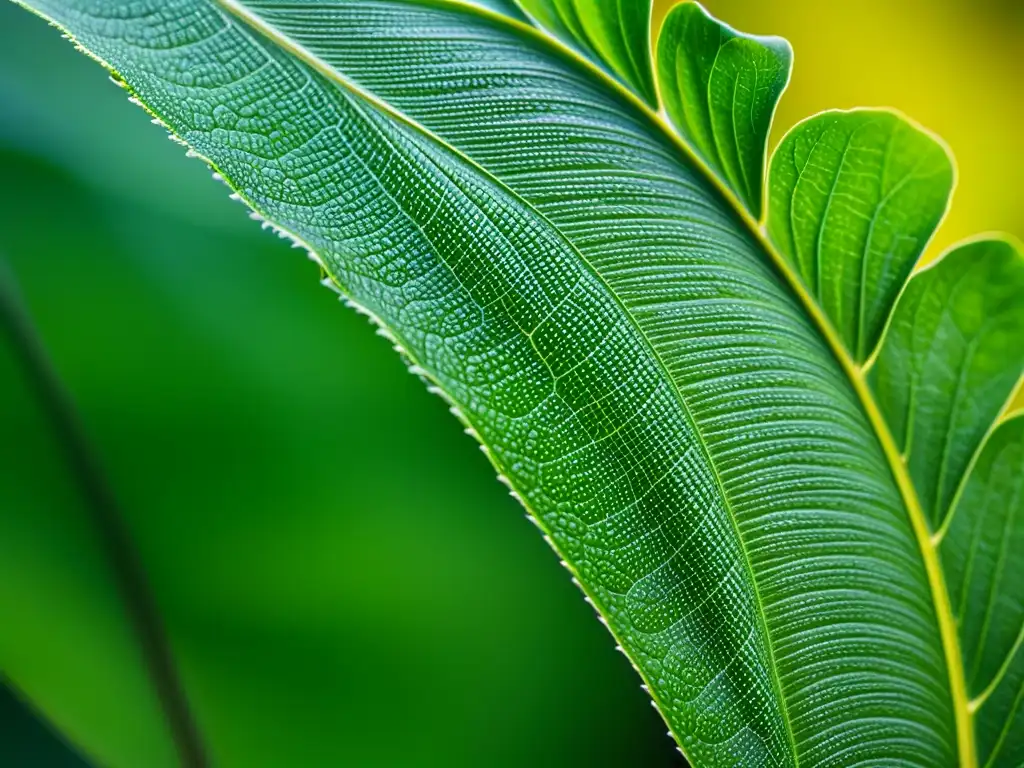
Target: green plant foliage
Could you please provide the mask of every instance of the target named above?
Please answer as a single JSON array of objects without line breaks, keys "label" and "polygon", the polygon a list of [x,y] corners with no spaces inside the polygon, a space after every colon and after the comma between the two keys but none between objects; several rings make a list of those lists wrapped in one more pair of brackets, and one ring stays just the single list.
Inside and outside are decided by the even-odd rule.
[{"label": "green plant foliage", "polygon": [[[974,644],[965,663],[929,519],[862,371],[906,278],[945,208],[954,173],[943,147],[895,113],[863,111],[814,117],[790,132],[771,164],[767,238],[756,223],[765,135],[788,68],[788,46],[736,35],[694,7],[673,13],[660,85],[679,135],[652,110],[646,3],[556,0],[523,3],[548,32],[479,6],[441,0],[95,2],[39,0],[32,5],[111,69],[133,96],[221,175],[245,203],[321,263],[329,285],[374,319],[428,384],[448,400],[573,573],[642,677],[686,756],[694,765],[1014,764],[1011,739],[994,737],[987,719],[975,735],[972,695],[976,669],[1001,668],[1014,617],[999,625],[999,642]],[[990,493],[1005,502],[1014,487],[982,457],[963,496]],[[1001,604],[1021,605],[1021,583],[994,578]],[[220,762],[231,758],[214,725],[198,723]],[[707,125],[715,137],[728,128],[737,146],[733,155],[707,143]],[[702,82],[709,92],[700,117],[681,119]],[[970,318],[991,299],[980,278],[981,299],[961,305]],[[569,35],[587,60],[550,38]],[[737,103],[754,115],[747,126],[731,113]],[[712,45],[726,58],[704,69]],[[893,368],[881,352],[876,377]],[[58,723],[72,714],[50,706]]]},{"label": "green plant foliage", "polygon": [[788,82],[792,63],[792,50],[784,39],[742,34],[714,19],[698,3],[681,3],[673,8],[665,19],[658,41],[658,76],[667,113],[679,132],[723,178],[756,218],[761,215],[764,168],[769,130],[778,101]]},{"label": "green plant foliage", "polygon": [[976,724],[979,763],[985,765],[1020,765],[1024,759],[1024,709],[1020,706],[1024,685],[1024,605],[1019,598],[1024,571],[1019,553],[1024,551],[1024,472],[1024,413],[1003,421],[978,449],[978,455],[961,488],[951,514],[952,518],[939,546],[961,639],[964,666]]},{"label": "green plant foliage", "polygon": [[1024,733],[1020,698],[1024,685],[1024,603],[1021,599],[1024,559],[1024,533],[1024,417],[996,421],[1018,387],[1024,362],[1024,261],[1019,247],[1007,240],[985,238],[960,245],[911,278],[897,304],[869,380],[903,457],[940,553],[960,641],[966,685],[977,727],[979,764],[1019,765],[1024,758]]},{"label": "green plant foliage", "polygon": [[512,19],[526,21],[526,18],[516,0],[468,0],[479,6],[507,16]]},{"label": "green plant foliage", "polygon": [[857,362],[863,362],[876,346],[892,304],[946,210],[954,179],[952,160],[943,146],[933,137],[892,111],[871,109],[819,114],[797,125],[783,139],[772,158],[769,182],[770,207],[767,225],[769,235],[815,297]]},{"label": "green plant foliage", "polygon": [[650,44],[651,20],[651,3],[610,0],[520,0],[520,5],[550,30],[567,42],[592,55],[630,86],[650,105],[656,104],[657,100],[651,64]]},{"label": "green plant foliage", "polygon": [[957,247],[911,279],[899,301],[869,379],[877,400],[904,458],[932,530],[940,530],[946,519],[957,487],[961,484],[969,461],[987,430],[1007,403],[1017,385],[1024,362],[1024,265],[1019,249],[1004,239],[981,239]]}]

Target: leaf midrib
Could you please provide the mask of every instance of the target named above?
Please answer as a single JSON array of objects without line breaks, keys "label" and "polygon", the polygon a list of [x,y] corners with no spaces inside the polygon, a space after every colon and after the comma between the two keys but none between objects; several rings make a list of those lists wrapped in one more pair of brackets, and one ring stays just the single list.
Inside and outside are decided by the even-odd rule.
[{"label": "leaf midrib", "polygon": [[[661,128],[664,135],[684,154],[726,201],[786,281],[825,340],[850,382],[881,446],[902,498],[921,553],[932,597],[946,662],[956,726],[959,764],[962,768],[978,768],[972,720],[958,635],[940,562],[919,500],[906,466],[864,376],[864,369],[856,363],[825,314],[787,262],[767,237],[765,226],[768,210],[767,201],[762,207],[761,220],[754,218],[727,184],[723,182],[697,151],[676,132],[663,115],[647,106],[642,99],[591,61],[552,36],[518,21],[458,0],[446,0],[468,12],[499,20],[526,34],[554,45],[587,69]],[[762,193],[767,200],[767,175],[762,184]],[[221,3],[233,3],[235,0],[214,0]]]},{"label": "leaf midrib", "polygon": [[[759,631],[765,643],[769,661],[769,672],[780,707],[794,766],[799,766],[799,756],[774,653],[772,639],[766,625],[764,605],[760,595],[747,547],[739,528],[733,506],[699,424],[656,348],[618,295],[565,234],[539,210],[474,160],[417,121],[352,81],[307,48],[280,31],[235,0],[213,0],[214,3],[285,51],[312,67],[322,75],[358,97],[365,100],[454,154],[512,197],[533,215],[555,231],[584,267],[604,288],[630,322],[658,368],[694,432],[701,452],[711,471],[742,553],[744,564],[757,606],[756,614]],[[648,694],[656,701],[660,712],[668,712],[634,658],[631,662],[644,680]],[[540,516],[530,509],[523,496],[518,499],[547,534]],[[606,625],[628,657],[627,646],[607,622]],[[548,534],[549,543],[565,564],[569,563]],[[572,572],[581,588],[593,600],[595,596],[583,587],[583,582],[570,566]],[[487,455],[503,475],[505,470],[489,450]],[[483,444],[479,432],[464,413],[461,417],[471,425],[478,440]],[[414,357],[406,350],[405,355],[416,363]],[[677,734],[673,734],[680,745],[684,742]],[[475,11],[477,6],[464,6]],[[481,15],[490,15],[486,8]],[[494,14],[504,21],[506,17]]]},{"label": "leaf midrib", "polygon": [[[760,221],[756,221],[734,193],[659,113],[648,107],[640,97],[594,63],[547,33],[492,11],[457,0],[445,0],[469,13],[499,21],[557,48],[584,67],[641,111],[699,170],[704,178],[719,192],[788,283],[851,382],[886,457],[902,497],[924,562],[945,655],[956,724],[959,763],[964,768],[974,768],[977,764],[970,711],[958,635],[938,554],[911,478],[864,377],[863,372],[842,343],[830,321],[765,234],[766,204]],[[719,473],[695,419],[657,352],[627,308],[565,236],[559,233],[586,267],[606,288],[628,317],[671,386],[698,439],[702,453],[712,471],[741,548],[758,607],[758,621],[767,646],[773,683],[776,689],[794,759],[798,763],[795,737],[778,673],[772,641],[765,623],[765,614],[747,551]],[[412,119],[354,84],[323,60],[270,25],[235,0],[213,0],[218,5],[334,81],[452,151],[507,190],[556,231],[557,227],[474,161]]]},{"label": "leaf midrib", "polygon": [[[924,562],[946,659],[956,724],[959,764],[963,768],[978,768],[973,730],[957,633],[938,555],[906,467],[864,377],[865,370],[855,362],[843,345],[836,331],[797,275],[767,237],[765,226],[767,204],[763,205],[761,220],[755,219],[729,187],[688,143],[672,128],[663,112],[648,107],[639,96],[597,65],[554,36],[518,20],[489,9],[458,0],[444,0],[445,4],[508,26],[529,37],[542,41],[577,63],[658,126],[663,134],[691,163],[726,202],[783,277],[826,342],[849,380],[879,441],[905,504]],[[785,699],[782,695],[769,634],[763,631],[773,665],[770,672],[777,688],[795,760],[794,731],[789,725]],[[61,24],[25,4],[23,0],[13,0],[66,33],[76,46],[111,72],[117,74],[111,65],[77,42]],[[233,0],[211,0],[251,26],[252,13]],[[684,401],[680,398],[714,472],[734,527],[736,523],[717,472],[707,453],[702,437]],[[413,127],[425,130],[386,104],[368,94],[358,91],[363,96]],[[644,671],[630,659],[660,711],[665,711]],[[561,558],[588,599],[595,598],[569,562]],[[338,79],[346,87],[352,86],[335,70],[321,62],[332,79]],[[355,305],[383,329],[391,330],[370,311]],[[315,260],[317,255],[298,236],[285,232],[296,242],[307,248]],[[490,450],[485,450],[488,457],[500,472],[502,468]],[[608,622],[604,622],[622,648],[622,640]],[[412,0],[423,4],[440,5],[436,0]],[[215,170],[216,166],[211,160],[193,152]],[[472,428],[465,416],[456,409],[455,414]],[[682,740],[669,723],[672,734],[681,746]],[[764,612],[758,611],[758,618],[763,630]],[[443,389],[437,386],[432,388],[448,400]],[[421,367],[414,366],[421,375],[431,378]],[[281,34],[271,28],[273,38],[282,38]],[[399,349],[415,364],[416,360],[403,349]],[[650,346],[645,334],[638,329],[640,337]],[[654,78],[655,93],[660,90],[660,83]],[[756,579],[751,578],[758,603]],[[552,547],[559,552],[550,537],[545,535]],[[168,126],[164,125],[174,138],[178,138]],[[626,309],[625,315],[633,320],[632,314]],[[652,356],[661,363],[652,347]],[[743,539],[736,532],[742,548]],[[139,102],[153,116],[159,118]]]},{"label": "leaf midrib", "polygon": [[[864,369],[856,363],[827,317],[788,263],[767,237],[765,226],[768,213],[767,176],[762,183],[763,203],[760,221],[754,218],[731,189],[688,142],[675,131],[662,114],[651,109],[631,91],[591,62],[552,37],[513,20],[508,21],[516,27],[554,42],[658,125],[673,144],[684,154],[726,201],[786,281],[825,340],[850,382],[880,444],[904,502],[924,563],[946,660],[956,727],[959,764],[962,768],[978,768],[973,726],[958,635],[940,562],[919,500],[906,466],[864,376]],[[469,10],[488,16],[497,16],[456,0],[448,0]]]}]

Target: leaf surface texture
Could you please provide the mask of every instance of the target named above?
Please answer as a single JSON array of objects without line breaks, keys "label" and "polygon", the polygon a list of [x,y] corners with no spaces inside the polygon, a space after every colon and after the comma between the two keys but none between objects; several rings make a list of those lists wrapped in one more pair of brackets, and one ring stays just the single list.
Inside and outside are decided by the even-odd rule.
[{"label": "leaf surface texture", "polygon": [[650,47],[651,21],[651,2],[628,0],[519,0],[521,6],[549,30],[601,62],[633,89],[651,106],[657,102],[652,69]]},{"label": "leaf surface texture", "polygon": [[673,123],[729,185],[755,217],[761,216],[763,178],[768,135],[775,108],[788,81],[793,53],[785,40],[775,37],[760,37],[739,33],[713,18],[696,2],[685,2],[675,6],[666,18],[658,41],[658,73],[667,112]]},{"label": "leaf surface texture", "polygon": [[1024,550],[1024,413],[1002,422],[986,440],[954,508],[953,518],[940,546],[961,636],[961,645],[974,714],[979,764],[987,766],[1015,766],[1024,761],[1024,569],[1018,554]]},{"label": "leaf surface texture", "polygon": [[[805,122],[786,138],[770,168],[768,232],[780,255],[752,223],[760,212],[764,148],[771,115],[788,73],[788,45],[733,34],[692,5],[676,11],[664,60],[675,79],[661,87],[680,138],[655,115],[646,2],[522,0],[528,14],[583,52],[582,57],[521,22],[508,4],[407,0],[107,2],[40,0],[35,6],[111,67],[139,100],[220,173],[252,208],[316,253],[332,284],[380,323],[418,371],[449,400],[559,552],[638,670],[688,758],[697,765],[843,765],[884,763],[898,750],[906,765],[952,765],[958,750],[956,700],[927,556],[882,433],[846,360],[864,361],[881,335],[897,294],[943,212],[952,182],[951,162],[940,144],[890,112],[836,113]],[[701,84],[711,94],[698,114],[686,110]],[[874,376],[892,369],[882,350]],[[728,127],[734,148],[714,143]]]},{"label": "leaf surface texture", "polygon": [[822,113],[797,125],[783,139],[772,158],[769,182],[770,208],[767,225],[770,236],[815,297],[857,363],[866,360],[877,343],[895,299],[946,210],[954,179],[952,162],[944,147],[928,134],[888,109]]}]

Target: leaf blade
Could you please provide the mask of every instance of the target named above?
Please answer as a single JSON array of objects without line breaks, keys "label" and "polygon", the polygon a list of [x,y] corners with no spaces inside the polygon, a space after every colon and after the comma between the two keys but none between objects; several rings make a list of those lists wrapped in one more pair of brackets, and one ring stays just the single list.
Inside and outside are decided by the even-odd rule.
[{"label": "leaf blade", "polygon": [[[459,187],[460,194],[469,190],[478,196],[470,199],[479,210],[484,199],[501,202],[501,210],[505,211],[510,190],[501,188],[514,185],[520,197],[528,197],[537,208],[543,208],[543,217],[530,223],[514,219],[539,241],[543,240],[538,231],[543,230],[557,253],[565,254],[565,243],[559,240],[559,233],[585,252],[597,272],[625,305],[634,320],[653,345],[664,351],[672,347],[675,356],[663,366],[686,398],[697,404],[705,442],[714,443],[714,468],[721,479],[719,486],[729,483],[742,546],[744,537],[754,553],[762,594],[754,595],[749,583],[744,599],[755,604],[767,600],[766,633],[774,637],[781,659],[766,665],[764,648],[752,650],[753,656],[742,656],[745,670],[731,673],[729,694],[743,690],[742,685],[756,684],[765,689],[767,679],[763,667],[781,666],[780,687],[796,714],[787,728],[804,759],[811,764],[841,756],[843,759],[870,759],[885,753],[884,739],[879,738],[874,713],[881,709],[888,713],[884,701],[894,694],[915,699],[913,723],[906,721],[907,731],[913,741],[912,752],[923,760],[946,760],[951,750],[948,734],[943,736],[950,728],[942,682],[931,671],[914,670],[912,675],[905,665],[909,650],[925,667],[941,667],[941,652],[937,652],[934,637],[917,636],[892,625],[892,612],[872,610],[866,623],[872,631],[865,633],[864,627],[848,628],[842,624],[852,606],[863,608],[863,602],[872,591],[883,590],[898,610],[923,617],[922,626],[927,627],[930,612],[929,590],[920,577],[921,561],[895,489],[860,407],[849,392],[848,383],[828,355],[826,346],[785,287],[757,251],[757,243],[738,226],[717,194],[688,164],[685,157],[680,159],[672,142],[659,139],[641,145],[647,154],[637,153],[634,145],[629,153],[615,154],[623,150],[609,136],[643,137],[656,124],[642,112],[638,115],[630,111],[630,100],[608,96],[598,105],[627,113],[631,120],[609,126],[615,128],[594,145],[600,148],[602,163],[594,163],[594,153],[583,157],[602,171],[607,171],[609,150],[614,160],[630,161],[633,171],[638,157],[648,160],[650,168],[672,171],[666,175],[672,183],[659,185],[654,173],[634,185],[644,194],[644,215],[622,216],[635,230],[624,229],[616,234],[621,239],[629,230],[643,234],[642,241],[652,254],[662,253],[675,241],[677,250],[670,251],[677,262],[655,262],[661,280],[655,284],[663,290],[670,274],[688,275],[691,282],[684,296],[665,293],[652,296],[650,273],[644,275],[641,270],[623,270],[613,243],[601,242],[600,237],[607,237],[609,230],[588,239],[582,220],[574,219],[568,203],[582,195],[586,186],[574,188],[571,196],[561,196],[551,185],[520,170],[520,176],[491,167],[491,178],[477,179],[477,167],[449,145],[462,143],[463,151],[471,153],[482,164],[498,164],[502,157],[516,157],[509,144],[519,147],[504,134],[505,145],[488,150],[486,132],[474,145],[465,143],[473,139],[454,135],[458,124],[448,126],[449,135],[428,152],[417,144],[417,136],[421,139],[412,120],[404,121],[405,128],[395,131],[396,141],[418,158],[415,167],[408,160],[394,160],[399,179],[387,178],[388,166],[375,166],[371,176],[385,178],[388,184],[402,183],[409,185],[402,194],[407,197],[409,189],[417,189],[420,197],[438,204],[432,213],[416,209],[404,212],[406,218],[429,228],[439,242],[451,244],[452,232],[436,231],[441,222],[455,232],[466,234],[465,225],[445,207],[454,204],[438,194],[438,187],[417,187],[412,170],[430,165],[439,173],[441,167],[456,167],[446,183]],[[841,712],[837,701],[821,691],[828,689],[832,670],[827,663],[830,651],[820,642],[800,642],[801,632],[821,634],[821,629],[805,605],[799,604],[809,582],[822,587],[821,574],[812,570],[814,563],[809,561],[804,571],[787,573],[787,566],[825,544],[835,546],[830,526],[843,525],[842,535],[851,536],[855,546],[836,552],[836,563],[850,567],[844,574],[858,589],[833,591],[828,616],[841,628],[839,637],[832,638],[841,649],[868,643],[884,662],[872,673],[854,661],[841,674],[844,684],[853,685],[860,694],[857,703],[846,701]],[[785,746],[777,747],[777,724],[765,727],[765,713],[743,711],[730,699],[726,709],[717,710],[712,730],[700,733],[700,725],[687,722],[688,712],[681,707],[667,713],[681,728],[684,746],[698,757],[711,760],[739,751],[751,762],[787,754]],[[698,604],[702,609],[719,595],[705,585],[688,586],[679,572],[667,568],[660,576],[650,579],[635,593],[630,618],[634,629],[652,629],[677,616],[678,606],[663,606],[665,595],[696,588],[692,595],[705,598]],[[791,453],[805,461],[809,450],[820,451],[827,446],[835,462],[813,470],[814,480],[793,490],[791,495],[764,481],[770,477],[764,467]],[[393,95],[379,104],[371,99],[367,114],[347,115],[361,133],[369,135],[368,125],[377,129],[373,153],[358,156],[368,164],[379,163],[387,148],[378,137],[387,134],[387,125],[375,121],[403,116],[386,108],[400,97]],[[670,691],[687,670],[723,671],[723,665],[701,667],[700,656],[689,652],[700,650],[693,642],[681,652],[675,647],[667,657],[677,666],[667,676],[679,679],[654,680],[656,689]],[[275,196],[284,188],[268,184],[261,176],[254,176],[253,168],[240,166],[227,177],[247,193],[262,187],[272,191],[255,204],[268,214],[270,203],[282,204]],[[773,399],[759,402],[757,412],[745,415],[729,406],[738,400],[745,406],[751,389],[764,389],[764,381],[785,376],[793,390],[778,393]],[[194,118],[183,114],[176,99],[152,97],[160,94],[158,79],[150,80],[144,70],[133,72],[135,81],[154,89],[148,102],[160,102],[161,114],[173,115],[176,119],[168,121],[179,131],[178,122],[187,127]],[[230,158],[227,150],[237,150],[228,139],[232,130],[246,135],[237,125],[218,125],[214,108],[199,118],[212,118],[210,127],[202,127],[189,137],[198,146],[203,133],[226,132],[206,146]],[[751,418],[765,420],[780,431],[772,441],[759,436],[759,450],[754,457],[739,455],[738,435],[751,432]],[[674,519],[671,510],[686,507],[676,503],[685,498],[705,500],[690,489],[674,493],[672,499],[655,499],[664,523],[673,526],[688,524]],[[779,512],[780,505],[807,505],[803,521],[789,520],[792,525],[786,531],[772,530],[771,512]],[[500,318],[534,319],[538,317],[521,307],[493,306],[504,311],[494,321],[497,325]],[[634,658],[644,662],[643,638],[621,633]],[[682,199],[691,211],[691,219],[666,216],[665,199],[677,206]],[[674,336],[666,329],[668,319],[690,319],[689,335]],[[782,557],[772,545],[786,537],[806,545]],[[616,189],[621,197],[613,200],[612,210],[626,213],[638,201]],[[851,466],[871,479],[869,488],[884,500],[873,505],[867,499],[863,477],[854,478]],[[806,430],[826,422],[842,434],[824,438]],[[934,744],[926,744],[912,736],[926,722],[925,728],[939,735]],[[460,264],[465,276],[478,278],[485,266]],[[720,332],[707,338],[705,332],[714,325],[713,319],[730,321]],[[910,585],[893,585],[893,573],[913,574]],[[730,745],[714,739],[721,736],[714,730],[724,726],[731,737],[739,735]],[[866,512],[865,520],[876,530],[865,530],[849,519]],[[276,221],[290,221],[288,206],[274,208]],[[344,259],[355,259],[360,253],[357,249],[333,254],[344,263]],[[765,344],[764,332],[771,328],[782,331],[774,342]],[[379,216],[380,211],[396,211],[384,200],[374,198],[379,210],[370,210]],[[708,224],[708,242],[694,232],[695,224]],[[746,738],[743,729],[755,726],[762,743]],[[832,515],[827,519],[815,517],[815,505],[824,505]],[[718,270],[695,285],[694,277],[710,266]],[[557,350],[553,338],[541,337],[546,354]],[[316,222],[302,221],[303,229],[323,236]],[[609,527],[600,531],[605,542],[622,533]],[[422,350],[402,339],[420,363],[424,363]],[[638,521],[640,532],[661,533],[646,521]],[[378,96],[388,73],[382,73],[371,90]],[[406,93],[403,108],[410,112],[416,93]],[[707,243],[725,239],[729,246],[721,252]],[[631,437],[637,445],[647,445],[641,429]],[[760,334],[745,337],[743,329],[751,326],[751,319]],[[564,542],[579,546],[575,536],[560,531]],[[762,736],[766,732],[777,753],[769,754]],[[721,580],[729,590],[743,581],[740,578]],[[617,606],[599,602],[606,614],[615,613]],[[294,73],[287,61],[276,61],[287,73]],[[393,317],[394,306],[385,307],[382,318]],[[806,415],[810,408],[817,424],[806,424]],[[726,351],[746,356],[745,360],[731,360]],[[794,472],[800,466],[800,460],[783,466]],[[346,249],[364,246],[339,239]],[[557,232],[546,230],[543,218],[554,224]],[[183,84],[171,82],[169,92],[182,96],[175,90]],[[763,496],[769,494],[774,506],[764,507]],[[414,228],[401,231],[410,238],[417,238]],[[631,489],[624,498],[645,497]],[[391,85],[398,94],[408,81]],[[652,221],[667,229],[657,230],[651,236]],[[678,567],[672,560],[678,551],[661,564]],[[601,398],[583,397],[584,402],[601,403]],[[629,457],[636,448],[632,446],[619,454]],[[758,643],[757,631],[748,633],[747,637]],[[511,251],[531,252],[525,244]],[[346,269],[333,264],[336,277]],[[837,489],[843,497],[842,505],[835,502]],[[513,483],[521,489],[525,484],[513,476]],[[579,563],[567,546],[559,547]],[[594,574],[578,571],[584,581]],[[876,562],[882,566],[874,571],[867,564]],[[371,261],[372,249],[360,258]],[[258,141],[252,146],[261,149],[268,145]],[[650,491],[659,494],[663,491],[653,484]],[[349,290],[356,294],[356,288],[344,279]],[[879,553],[865,553],[878,544]],[[498,222],[490,222],[491,231],[498,229]],[[233,57],[234,62],[246,62],[245,57]],[[712,500],[712,505],[722,505],[724,499]],[[570,70],[573,76],[580,75],[580,68]],[[502,233],[507,241],[516,233]],[[463,211],[468,203],[458,197]],[[549,301],[554,309],[562,309],[558,303]],[[445,384],[449,390],[456,390],[450,381]],[[367,277],[356,273],[353,281]],[[709,377],[716,387],[706,387]],[[576,79],[574,85],[580,87],[583,79]],[[680,233],[682,237],[669,237],[669,233]],[[218,169],[226,164],[215,159]],[[615,579],[621,574],[612,573],[608,578]],[[247,139],[259,138],[258,131]],[[560,334],[559,341],[572,335]],[[393,40],[389,50],[401,41]],[[632,581],[631,589],[642,581]],[[373,7],[385,7],[386,4],[372,4]],[[252,163],[259,170],[263,163]],[[715,690],[710,699],[723,691]],[[786,366],[780,370],[780,358]],[[592,460],[600,467],[600,458]],[[686,344],[693,345],[688,354]],[[358,173],[352,173],[353,178],[360,178]],[[647,572],[644,579],[655,575]],[[658,671],[668,670],[663,664]],[[530,366],[521,367],[529,373]],[[756,674],[761,665],[761,677]]]},{"label": "leaf blade", "polygon": [[766,225],[769,236],[802,279],[829,318],[856,363],[863,363],[875,348],[896,297],[947,208],[954,181],[953,163],[947,149],[928,133],[891,110],[829,111],[803,121],[788,132],[773,154],[769,175],[769,214]]},{"label": "leaf blade", "polygon": [[1024,368],[1024,351],[1018,343],[1024,331],[1024,259],[1009,240],[979,239],[951,249],[929,268],[912,277],[898,303],[869,380],[904,455],[933,532],[941,529],[972,455],[1014,391]]},{"label": "leaf blade", "polygon": [[650,57],[651,0],[519,0],[520,4],[545,27],[569,43],[579,48],[584,54],[606,66],[629,86],[648,104],[654,106],[658,103]]},{"label": "leaf blade", "polygon": [[703,157],[725,180],[755,218],[761,217],[765,161],[769,131],[777,104],[788,82],[792,64],[792,49],[783,38],[741,34],[710,16],[698,2],[684,2],[675,6],[666,17],[659,37],[657,54],[659,82],[668,115],[681,134],[694,145]]},{"label": "leaf blade", "polygon": [[964,665],[967,672],[976,732],[979,763],[988,766],[1016,766],[1024,753],[1024,737],[1021,732],[1024,679],[1024,583],[1020,559],[1009,556],[1024,547],[1024,413],[1002,421],[987,438],[957,500],[952,521],[939,546],[958,616]]}]

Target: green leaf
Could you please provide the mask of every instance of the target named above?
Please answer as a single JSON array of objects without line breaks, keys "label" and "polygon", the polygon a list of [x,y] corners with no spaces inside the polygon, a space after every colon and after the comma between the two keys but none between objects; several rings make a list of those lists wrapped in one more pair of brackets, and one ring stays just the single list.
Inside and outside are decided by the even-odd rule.
[{"label": "green leaf", "polygon": [[[638,670],[688,759],[696,765],[854,765],[902,761],[923,765],[977,765],[965,674],[944,575],[914,485],[860,367],[880,335],[906,276],[945,209],[954,172],[942,146],[891,112],[828,113],[794,128],[771,163],[767,240],[741,199],[751,200],[780,71],[780,42],[768,67],[763,43],[723,44],[736,92],[761,65],[776,74],[747,102],[759,115],[733,160],[707,157],[683,126],[674,134],[652,109],[637,47],[644,4],[529,3],[531,13],[596,57],[588,62],[542,32],[483,8],[442,0],[334,0],[327,2],[40,0],[33,5],[114,71],[133,95],[218,172],[251,208],[311,253],[343,296],[372,317],[434,391],[444,396],[548,538]],[[710,125],[732,127],[731,102],[706,99]],[[722,193],[745,169],[743,194]],[[199,722],[200,731],[217,746],[216,724]],[[675,83],[682,104],[696,74]],[[705,31],[725,29],[700,15]]]},{"label": "green leaf", "polygon": [[897,305],[877,359],[870,372],[870,382],[912,478],[933,532],[941,528],[974,450],[1013,393],[1024,365],[1024,258],[1009,241],[986,239],[960,245],[911,279]]},{"label": "green leaf", "polygon": [[787,41],[777,37],[763,37],[743,34],[714,19],[697,2],[685,2],[674,7],[666,17],[658,42],[658,76],[666,111],[678,130],[725,180],[755,218],[761,216],[763,179],[768,136],[776,106],[788,82],[792,63],[792,51]]},{"label": "green leaf", "polygon": [[515,20],[526,22],[526,18],[521,8],[515,0],[465,0],[465,1],[508,17]]},{"label": "green leaf", "polygon": [[960,633],[962,650],[977,737],[979,764],[990,766],[1019,766],[1024,760],[1024,570],[1024,560],[1019,556],[1024,549],[1024,412],[1001,423],[985,441],[957,497],[940,549]]},{"label": "green leaf", "polygon": [[875,347],[897,295],[946,210],[955,175],[948,151],[936,138],[892,111],[871,109],[823,113],[802,122],[789,131],[773,154],[769,176],[770,208],[766,226],[770,237],[799,275],[807,289],[820,305],[856,362],[863,362]]},{"label": "green leaf", "polygon": [[652,69],[650,47],[651,21],[651,0],[519,0],[520,5],[548,29],[601,62],[636,91],[639,96],[652,106],[658,104]]},{"label": "green leaf", "polygon": [[1024,558],[1011,554],[1024,552],[1024,416],[993,426],[1019,386],[1024,363],[1024,259],[1018,247],[1007,239],[980,239],[960,245],[911,278],[899,300],[868,378],[906,464],[939,549],[958,631],[966,687],[977,737],[978,763],[984,765],[1018,765],[1024,756],[1024,739],[1020,738],[1021,699],[1024,688],[1024,653],[1019,649],[1024,632]]}]

